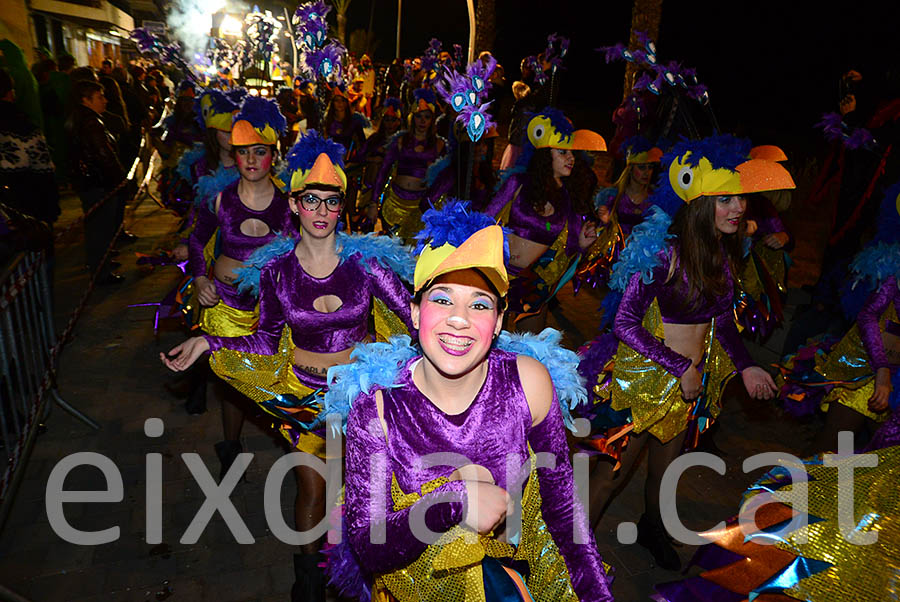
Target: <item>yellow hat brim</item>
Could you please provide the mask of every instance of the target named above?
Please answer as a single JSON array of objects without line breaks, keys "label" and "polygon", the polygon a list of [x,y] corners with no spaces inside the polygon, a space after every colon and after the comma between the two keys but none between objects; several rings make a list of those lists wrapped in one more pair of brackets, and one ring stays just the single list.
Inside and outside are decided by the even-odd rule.
[{"label": "yellow hat brim", "polygon": [[277,132],[268,125],[261,131],[254,128],[250,122],[245,120],[240,120],[233,124],[231,131],[231,144],[234,146],[247,146],[260,144],[269,145],[276,144],[278,139]]},{"label": "yellow hat brim", "polygon": [[505,296],[509,287],[509,281],[504,261],[504,245],[502,227],[493,224],[476,232],[457,248],[447,243],[436,249],[428,246],[422,251],[417,262],[414,275],[414,288],[417,292],[438,277],[451,272],[467,269],[479,269],[496,289],[501,296]]}]

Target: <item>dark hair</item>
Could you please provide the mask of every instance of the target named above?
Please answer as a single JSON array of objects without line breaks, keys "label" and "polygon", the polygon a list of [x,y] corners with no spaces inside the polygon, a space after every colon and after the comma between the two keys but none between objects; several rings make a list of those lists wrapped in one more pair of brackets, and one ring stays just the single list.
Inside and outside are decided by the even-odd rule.
[{"label": "dark hair", "polygon": [[103,92],[104,90],[103,86],[96,81],[83,79],[84,80],[77,80],[73,82],[73,98],[76,104],[81,104],[82,100],[93,96],[97,92]]},{"label": "dark hair", "polygon": [[341,122],[346,132],[350,132],[352,128],[353,110],[349,100],[345,96],[335,95],[332,98],[326,113],[323,131],[326,135],[330,128],[330,126],[336,119],[334,115],[334,102],[339,98],[343,99],[346,103],[346,109],[344,118]]},{"label": "dark hair", "polygon": [[8,71],[4,68],[0,67],[0,97],[5,97],[10,91],[14,90],[14,84],[12,79]]},{"label": "dark hair", "polygon": [[220,148],[218,142],[217,135],[218,129],[209,127],[211,128],[206,128],[203,140],[206,161],[208,166],[211,171],[215,171],[219,167],[220,153]]},{"label": "dark hair", "polygon": [[68,53],[65,53],[58,55],[58,66],[60,71],[66,71],[73,68],[76,64],[76,60],[74,56]]},{"label": "dark hair", "polygon": [[735,279],[743,266],[743,242],[746,232],[746,221],[742,219],[735,234],[719,234],[715,224],[716,197],[702,196],[680,207],[667,231],[676,236],[669,281],[675,279],[679,287],[684,287],[684,309],[691,311],[698,308],[705,302],[710,302],[714,297],[729,293],[726,275],[726,265]]},{"label": "dark hair", "polygon": [[72,82],[81,81],[88,81],[97,82],[98,79],[93,69],[90,67],[84,66],[86,67],[77,67],[71,71],[70,75]]},{"label": "dark hair", "polygon": [[113,63],[110,59],[106,58],[108,59],[104,59],[101,64],[103,66],[108,66],[106,65],[112,66],[113,64]]},{"label": "dark hair", "polygon": [[543,213],[546,202],[557,200],[561,195],[560,189],[555,182],[552,164],[552,148],[542,148],[534,151],[528,165],[527,172],[529,176],[529,184],[522,189],[523,200],[539,214]]}]

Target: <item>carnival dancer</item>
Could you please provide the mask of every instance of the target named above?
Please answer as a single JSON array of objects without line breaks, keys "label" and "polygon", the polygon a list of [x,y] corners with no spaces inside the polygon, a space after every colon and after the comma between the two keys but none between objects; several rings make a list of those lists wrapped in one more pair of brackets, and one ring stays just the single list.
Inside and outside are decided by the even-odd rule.
[{"label": "carnival dancer", "polygon": [[[790,259],[787,253],[792,241],[772,202],[764,193],[748,196],[746,218],[747,223],[748,247],[744,267],[738,278],[738,296],[735,302],[735,314],[744,335],[751,339],[764,341],[784,322],[783,307],[787,293],[786,280]],[[752,148],[753,158],[765,158],[772,161],[782,162],[788,160],[780,148],[769,145]]]},{"label": "carnival dancer", "polygon": [[[900,310],[900,201],[900,181],[888,189],[881,204],[876,235],[850,264],[850,277],[842,292],[842,305],[847,316],[856,322],[839,342],[829,350],[811,354],[798,353],[784,361],[782,371],[786,382],[780,393],[786,410],[795,415],[811,414],[810,403],[817,404],[827,413],[825,424],[812,442],[809,454],[837,449],[838,433],[845,430],[859,433],[867,428],[871,432],[890,415],[891,411],[900,406],[900,322],[897,315]],[[802,361],[808,354],[813,358],[808,362]]]},{"label": "carnival dancer", "polygon": [[[347,235],[336,232],[347,182],[343,166],[344,148],[312,131],[302,136],[286,158],[287,170],[282,178],[291,193],[289,206],[299,224],[300,236],[282,236],[253,254],[241,276],[241,290],[259,288],[259,327],[250,336],[197,336],[174,348],[163,360],[172,369],[183,370],[206,351],[212,351],[211,367],[220,376],[278,419],[281,431],[293,449],[325,457],[324,424],[317,419],[326,387],[325,374],[331,366],[348,362],[353,344],[371,340],[368,326],[370,314],[375,313],[376,330],[385,335],[411,332],[409,294],[397,273],[411,275],[413,262],[408,250],[389,237]],[[298,531],[309,531],[324,517],[325,483],[313,469],[300,465],[294,469],[299,483],[294,513]],[[295,602],[324,598],[324,581],[320,568],[319,543],[307,544],[294,559],[297,580],[291,593]]]},{"label": "carnival dancer", "polygon": [[378,218],[379,200],[373,197],[373,185],[382,166],[387,151],[387,147],[393,136],[400,130],[402,117],[402,104],[399,98],[386,98],[377,130],[367,138],[359,156],[360,160],[365,162],[361,185],[361,191],[357,198],[357,210],[355,218],[362,229],[369,232],[373,230]]},{"label": "carnival dancer", "polygon": [[599,221],[598,237],[587,252],[573,280],[579,285],[586,282],[591,288],[608,282],[610,268],[616,261],[634,226],[642,222],[651,205],[649,199],[652,189],[651,184],[655,169],[659,164],[663,152],[643,136],[636,136],[628,141],[625,168],[613,186],[601,189],[594,197],[594,211]]},{"label": "carnival dancer", "polygon": [[738,370],[748,393],[755,398],[771,398],[776,390],[770,374],[752,362],[738,333],[733,313],[734,275],[739,272],[745,232],[745,194],[795,186],[788,172],[776,162],[751,158],[750,142],[723,135],[700,140],[679,142],[663,159],[660,179],[650,200],[655,206],[643,224],[636,227],[612,274],[610,299],[621,294],[613,329],[619,344],[600,338],[584,353],[580,368],[593,392],[592,404],[585,413],[596,429],[582,447],[612,456],[617,462],[598,461],[591,474],[591,520],[595,527],[621,478],[628,474],[644,446],[649,447],[649,468],[645,491],[645,512],[638,526],[638,542],[649,550],[660,567],[675,570],[681,563],[662,525],[661,510],[674,504],[674,499],[660,500],[660,484],[665,470],[684,448],[694,448],[698,435],[717,417],[725,384]]},{"label": "carnival dancer", "polygon": [[325,117],[324,128],[324,135],[329,139],[333,140],[345,148],[346,156],[345,161],[354,161],[359,154],[365,142],[366,138],[364,130],[369,124],[368,120],[360,113],[351,110],[351,106],[345,91],[335,85],[332,89],[332,99]]},{"label": "carnival dancer", "polygon": [[515,168],[509,172],[485,212],[497,218],[510,229],[510,271],[512,276],[508,307],[513,316],[511,322],[519,330],[537,331],[541,329],[546,319],[546,304],[572,276],[582,254],[596,239],[595,223],[586,219],[595,176],[583,161],[577,161],[573,151],[605,151],[605,142],[601,136],[589,130],[575,130],[571,123],[560,111],[548,107],[532,117],[526,129],[525,143]]},{"label": "carnival dancer", "polygon": [[[416,267],[412,318],[419,331],[419,348],[412,347],[408,338],[396,337],[388,343],[356,347],[355,363],[334,368],[329,376],[333,384],[326,398],[330,412],[350,406],[347,428],[346,486],[342,543],[328,553],[330,580],[347,596],[390,601],[499,600],[611,600],[603,564],[576,496],[564,427],[569,405],[584,394],[574,371],[576,357],[558,346],[559,333],[549,330],[539,335],[510,335],[501,331],[508,282],[503,231],[490,217],[469,211],[466,202],[450,201],[440,210],[426,211]],[[413,524],[417,515],[423,517],[435,543],[420,540]],[[535,465],[536,454],[551,455],[550,468]],[[497,526],[506,520],[505,537]],[[381,544],[371,536],[382,532]]]},{"label": "carnival dancer", "polygon": [[[198,324],[202,331],[212,336],[241,336],[254,332],[258,318],[257,300],[255,294],[240,291],[235,284],[238,270],[256,249],[273,240],[277,233],[291,233],[295,231],[290,216],[287,196],[276,187],[272,180],[272,166],[276,158],[276,144],[285,127],[285,120],[274,101],[249,96],[235,116],[230,136],[232,151],[240,177],[215,196],[208,207],[199,207],[196,225],[189,239],[189,271],[193,278],[201,311]],[[225,387],[217,378],[213,383],[222,405],[224,440],[216,444],[216,452],[222,464],[222,475],[226,472],[242,449],[239,438],[244,419],[243,400]],[[218,229],[220,240],[220,254],[215,257],[209,277],[207,246]]]},{"label": "carnival dancer", "polygon": [[[419,229],[426,184],[425,179],[427,167],[445,152],[446,141],[435,133],[436,98],[432,90],[421,88],[413,92],[415,100],[410,118],[410,128],[395,135],[391,141],[373,187],[373,197],[378,198],[384,193],[381,209],[384,226],[396,235],[405,240],[412,238]],[[396,164],[396,173],[391,177],[392,170]],[[390,178],[389,188],[384,189]]]}]

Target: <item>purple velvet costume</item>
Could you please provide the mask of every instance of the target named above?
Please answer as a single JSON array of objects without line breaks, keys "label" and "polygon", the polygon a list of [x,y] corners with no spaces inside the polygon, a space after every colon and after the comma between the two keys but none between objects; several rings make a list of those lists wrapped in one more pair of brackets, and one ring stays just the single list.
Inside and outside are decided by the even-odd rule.
[{"label": "purple velvet costume", "polygon": [[[188,270],[193,277],[205,276],[207,270],[203,252],[206,244],[219,227],[221,235],[221,254],[239,261],[246,261],[253,251],[271,241],[277,233],[289,234],[295,232],[291,219],[287,195],[275,187],[272,200],[268,207],[259,211],[251,209],[242,202],[238,194],[238,181],[225,188],[221,194],[221,200],[217,215],[203,207],[198,207],[197,223],[189,239],[189,257]],[[235,287],[213,279],[219,296],[225,304],[235,309],[250,310],[256,306],[256,299],[251,293],[239,293]],[[255,219],[264,222],[269,228],[269,232],[262,236],[249,236],[241,232],[240,224],[249,219]]]},{"label": "purple velvet costume", "polygon": [[[551,246],[562,231],[564,226],[568,223],[568,234],[566,242],[566,255],[570,257],[580,252],[578,238],[584,219],[573,212],[567,191],[564,186],[561,191],[565,199],[562,203],[551,201],[555,212],[549,216],[540,216],[525,199],[524,189],[530,184],[530,178],[525,174],[514,174],[506,180],[484,212],[495,217],[512,201],[506,227],[516,236],[539,244]],[[510,275],[520,272],[517,268],[510,266]]]},{"label": "purple velvet costume", "polygon": [[[704,324],[716,317],[715,335],[739,372],[754,364],[747,351],[737,330],[733,313],[733,278],[726,262],[725,269],[727,292],[716,297],[712,303],[702,303],[698,309],[691,311],[684,310],[685,288],[672,282],[666,283],[672,251],[671,247],[667,252],[660,252],[661,263],[653,269],[653,283],[645,284],[641,273],[635,273],[631,278],[622,298],[614,323],[614,335],[636,351],[660,365],[671,374],[679,378],[691,365],[691,360],[669,348],[644,328],[642,321],[654,298],[658,301],[661,316],[664,323],[691,324]],[[682,276],[682,283],[687,287],[687,276]]]},{"label": "purple velvet costume", "polygon": [[[632,229],[643,221],[646,214],[652,205],[649,201],[649,196],[643,200],[640,204],[635,204],[628,195],[624,191],[616,206],[616,215],[619,224],[626,239],[630,236]],[[597,195],[595,203],[595,207],[605,206],[612,212],[612,206],[618,193],[618,189],[613,187],[601,190]]]},{"label": "purple velvet costume", "polygon": [[[397,377],[396,388],[383,389],[384,419],[387,426],[387,441],[379,424],[374,391],[356,398],[349,416],[347,434],[346,524],[349,542],[366,572],[380,574],[400,569],[417,559],[427,547],[412,534],[409,521],[412,508],[394,512],[390,490],[393,474],[403,492],[419,492],[423,484],[449,475],[455,467],[445,466],[426,467],[416,460],[431,453],[456,453],[489,470],[498,486],[509,489],[525,483],[528,467],[528,444],[535,453],[547,452],[555,458],[555,468],[538,468],[543,518],[564,559],[576,596],[583,601],[612,601],[598,552],[583,509],[575,500],[573,477],[560,409],[555,396],[546,419],[534,427],[519,375],[515,354],[494,349],[489,353],[487,377],[479,393],[465,411],[454,416],[443,413],[419,391],[411,379],[416,357],[408,362]],[[439,497],[446,502],[433,505],[426,514],[426,525],[435,532],[444,532],[463,521],[467,498],[465,481],[451,481],[423,496],[419,503]],[[372,516],[373,506],[386,521],[386,545],[370,543],[370,528],[378,519]],[[507,456],[514,458],[514,475],[507,475]],[[573,522],[582,540],[585,544],[573,544]],[[372,470],[376,470],[377,490],[372,490]]]},{"label": "purple velvet costume", "polygon": [[[410,297],[400,278],[373,258],[365,260],[358,254],[342,261],[331,274],[323,278],[314,278],[304,271],[294,252],[290,252],[265,265],[260,274],[259,297],[260,313],[257,331],[251,335],[240,337],[222,337],[206,336],[211,352],[223,348],[265,355],[277,354],[279,340],[285,325],[290,326],[294,344],[297,348],[316,353],[331,353],[345,350],[368,337],[368,322],[373,296],[381,299],[404,323],[411,332]],[[329,313],[317,311],[313,306],[314,299],[327,295],[336,295],[343,302],[338,310]],[[308,374],[295,368],[295,372],[302,383],[309,379]]]},{"label": "purple velvet costume", "polygon": [[[389,177],[394,164],[397,163],[397,175],[424,179],[428,166],[443,154],[443,150],[439,151],[437,142],[434,146],[426,147],[421,151],[415,151],[420,141],[415,141],[411,144],[407,144],[406,136],[407,132],[401,132],[393,137],[387,147],[382,164],[374,182],[374,188],[375,194],[380,195]],[[408,191],[392,185],[393,191],[401,198],[409,200],[421,198],[424,192],[416,191]]]},{"label": "purple velvet costume", "polygon": [[[860,336],[869,358],[870,366],[874,372],[883,367],[898,368],[889,364],[886,354],[879,324],[882,315],[893,301],[895,309],[900,307],[900,290],[897,278],[892,276],[887,279],[877,290],[870,295],[857,317],[857,324],[860,332]],[[891,334],[900,335],[900,324],[888,322],[885,329]]]}]

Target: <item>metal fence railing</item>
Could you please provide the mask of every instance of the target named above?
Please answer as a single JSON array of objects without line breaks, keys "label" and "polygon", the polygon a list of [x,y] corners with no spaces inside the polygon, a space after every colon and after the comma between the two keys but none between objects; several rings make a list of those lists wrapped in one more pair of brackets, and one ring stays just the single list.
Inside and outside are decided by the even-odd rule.
[{"label": "metal fence railing", "polygon": [[0,526],[8,513],[10,503],[38,431],[38,427],[48,412],[47,400],[51,399],[62,408],[89,426],[99,428],[98,424],[61,398],[56,387],[56,366],[60,345],[54,329],[50,288],[44,252],[31,252],[18,253],[0,274],[0,439],[6,459],[3,472],[0,476]]}]

